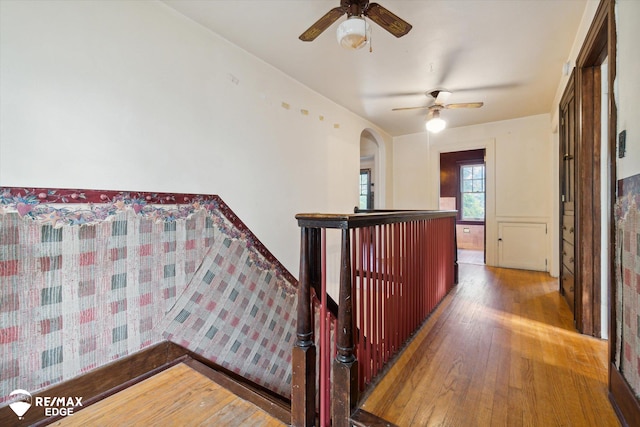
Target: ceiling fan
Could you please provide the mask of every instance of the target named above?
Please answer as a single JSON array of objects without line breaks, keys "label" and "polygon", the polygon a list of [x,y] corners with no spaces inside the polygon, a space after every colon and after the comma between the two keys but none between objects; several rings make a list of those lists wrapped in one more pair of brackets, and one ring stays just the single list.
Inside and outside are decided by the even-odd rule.
[{"label": "ceiling fan", "polygon": [[332,9],[323,16],[299,36],[300,40],[310,42],[316,38],[343,15],[347,13],[348,19],[341,24],[337,33],[339,43],[344,47],[350,49],[358,49],[364,46],[369,38],[370,30],[363,16],[367,17],[398,38],[404,36],[411,30],[412,26],[382,6],[376,3],[371,3],[367,0],[340,0],[340,6]]},{"label": "ceiling fan", "polygon": [[448,100],[452,93],[446,90],[433,90],[424,94],[435,99],[432,105],[413,107],[394,108],[392,111],[396,111],[422,109],[428,109],[426,126],[427,130],[436,133],[444,129],[446,122],[440,118],[440,111],[446,109],[479,108],[483,106],[483,102],[460,103],[446,104],[447,99]]}]

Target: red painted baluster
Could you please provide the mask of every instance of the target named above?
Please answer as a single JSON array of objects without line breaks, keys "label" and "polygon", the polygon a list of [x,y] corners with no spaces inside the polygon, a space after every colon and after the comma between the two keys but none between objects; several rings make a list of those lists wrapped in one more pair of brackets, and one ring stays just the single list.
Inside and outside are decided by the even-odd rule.
[{"label": "red painted baluster", "polygon": [[406,227],[407,231],[404,249],[405,249],[406,267],[407,299],[406,304],[408,312],[407,314],[403,339],[403,344],[405,343],[409,335],[412,326],[414,315],[414,301],[413,294],[414,288],[413,283],[414,279],[412,257],[412,248],[411,248],[413,229],[412,222],[407,222]]},{"label": "red painted baluster", "polygon": [[414,220],[413,225],[413,240],[411,250],[411,257],[413,265],[413,271],[414,275],[413,282],[413,295],[415,299],[413,303],[413,313],[414,311],[413,323],[411,326],[411,333],[417,328],[420,323],[420,294],[421,296],[420,287],[421,283],[420,276],[422,272],[420,270],[420,259],[422,256],[422,252],[420,252],[420,243],[419,239],[420,227],[420,223]]},{"label": "red painted baluster", "polygon": [[410,316],[408,320],[408,326],[405,341],[410,334],[414,327],[416,316],[416,297],[415,299],[416,285],[415,254],[414,250],[415,232],[415,222],[413,221],[408,223],[408,227],[410,232],[407,244],[407,254],[409,265],[409,282],[410,286],[409,291],[410,301]]},{"label": "red painted baluster", "polygon": [[422,318],[422,310],[423,306],[422,299],[423,295],[422,258],[423,254],[421,244],[421,233],[422,221],[415,221],[414,246],[414,259],[416,276],[415,280],[416,288],[416,318],[413,327],[414,331],[418,326]]},{"label": "red painted baluster", "polygon": [[358,366],[358,378],[359,382],[358,386],[360,391],[364,389],[364,371],[365,365],[364,361],[365,349],[364,318],[364,296],[363,263],[362,236],[361,229],[357,230],[352,230],[352,239],[354,243],[353,248],[353,259],[354,257],[353,267],[354,271],[353,276],[355,279],[356,285],[355,302],[357,320],[357,334],[358,338],[357,347],[357,352],[356,356],[358,360],[362,361]]},{"label": "red painted baluster", "polygon": [[439,243],[436,247],[435,257],[436,265],[435,264],[436,271],[437,293],[437,297],[440,298],[443,296],[443,282],[441,274],[442,260],[442,245],[440,244],[441,232],[441,223],[438,221],[434,221],[434,226],[436,237],[436,241]]},{"label": "red painted baluster", "polygon": [[373,267],[372,263],[373,247],[373,242],[371,237],[372,229],[370,226],[365,228],[367,255],[367,333],[367,354],[366,358],[367,366],[366,384],[370,383],[373,376],[373,367],[371,363],[373,359],[373,345],[375,338],[373,331]]},{"label": "red painted baluster", "polygon": [[374,239],[375,243],[374,250],[375,265],[374,280],[375,285],[374,292],[375,297],[374,301],[375,323],[375,349],[374,370],[376,373],[380,371],[381,363],[381,337],[382,333],[381,329],[382,323],[381,300],[382,292],[379,260],[380,256],[380,226],[376,226],[374,229]]},{"label": "red painted baluster", "polygon": [[406,339],[408,327],[409,300],[408,296],[409,292],[409,286],[410,274],[408,266],[409,256],[408,258],[407,247],[408,224],[404,222],[403,227],[401,248],[403,261],[402,266],[403,271],[402,276],[402,286],[403,290],[402,294],[403,302],[403,310],[401,314],[403,321],[403,325],[400,343],[400,345],[403,345]]},{"label": "red painted baluster", "polygon": [[330,325],[328,320],[329,316],[327,308],[326,271],[326,229],[321,229],[321,296],[320,319],[320,367],[319,365],[320,372],[319,383],[320,391],[319,395],[320,401],[319,406],[320,414],[320,425],[323,427],[330,425],[330,359],[331,355],[330,338]]},{"label": "red painted baluster", "polygon": [[360,390],[364,389],[366,374],[366,322],[366,283],[364,269],[364,245],[363,230],[360,228],[357,233],[358,237],[358,257],[360,265],[359,266],[359,303],[360,333],[361,339],[359,347],[361,351],[358,355],[360,374]]},{"label": "red painted baluster", "polygon": [[394,330],[393,334],[394,338],[394,353],[398,351],[400,338],[401,322],[400,314],[401,308],[401,270],[400,272],[401,259],[400,242],[401,224],[394,224],[394,247],[395,251],[394,256],[394,289],[395,293],[394,298],[394,315],[393,319],[397,319],[397,322],[394,322]]},{"label": "red painted baluster", "polygon": [[383,348],[383,359],[385,363],[389,360],[389,324],[391,323],[391,319],[389,311],[389,300],[390,296],[389,289],[389,277],[391,273],[389,270],[390,261],[389,250],[390,247],[389,242],[389,223],[382,226],[383,251],[382,266],[382,276],[383,278],[382,283],[383,289],[382,310],[384,318],[383,328],[384,330],[382,338]]},{"label": "red painted baluster", "polygon": [[428,255],[426,249],[426,221],[420,221],[419,241],[420,253],[420,288],[421,294],[420,301],[421,305],[420,310],[420,321],[422,321],[426,316],[428,308],[427,298],[428,294],[428,290],[427,286],[428,282],[426,273],[427,271]]},{"label": "red painted baluster", "polygon": [[428,304],[429,310],[433,310],[434,302],[437,299],[436,294],[436,284],[433,278],[434,264],[433,259],[435,255],[434,247],[437,243],[435,234],[433,232],[433,221],[427,221],[427,237],[428,241],[427,254],[427,269],[426,273],[429,284],[429,302]]},{"label": "red painted baluster", "polygon": [[[393,295],[391,317],[395,321],[391,324],[393,328],[392,333],[392,348],[394,355],[397,350],[400,330],[400,320],[399,316],[400,308],[400,249],[400,224],[393,224],[393,284],[392,282]],[[399,319],[396,322],[395,319]]]},{"label": "red painted baluster", "polygon": [[370,327],[371,321],[370,298],[371,294],[370,290],[369,257],[369,241],[368,228],[360,228],[363,245],[362,243],[363,275],[363,288],[364,292],[363,296],[364,318],[363,331],[365,338],[365,344],[363,358],[361,360],[362,365],[364,365],[364,385],[369,383],[371,371],[370,367],[371,351],[371,336]]},{"label": "red painted baluster", "polygon": [[429,300],[430,293],[428,275],[428,261],[429,263],[428,243],[429,241],[428,228],[429,221],[423,221],[422,242],[423,251],[424,255],[423,272],[422,272],[424,279],[424,298],[423,302],[424,306],[424,317],[426,318],[430,311],[430,307]]}]

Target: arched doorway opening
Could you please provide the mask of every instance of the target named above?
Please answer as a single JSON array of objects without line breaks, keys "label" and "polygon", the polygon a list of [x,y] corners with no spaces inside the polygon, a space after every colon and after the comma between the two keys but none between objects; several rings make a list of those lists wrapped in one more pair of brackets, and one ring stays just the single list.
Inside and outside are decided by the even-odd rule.
[{"label": "arched doorway opening", "polygon": [[385,155],[384,148],[384,143],[381,137],[373,129],[364,129],[360,136],[360,179],[359,183],[360,195],[358,209],[381,209],[385,207],[385,182],[384,159]]}]

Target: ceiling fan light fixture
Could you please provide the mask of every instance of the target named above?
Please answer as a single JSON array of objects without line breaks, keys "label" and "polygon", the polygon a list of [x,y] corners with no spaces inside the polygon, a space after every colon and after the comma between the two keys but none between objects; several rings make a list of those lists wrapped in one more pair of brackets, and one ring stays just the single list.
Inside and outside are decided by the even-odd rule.
[{"label": "ceiling fan light fixture", "polygon": [[441,118],[438,110],[433,112],[433,117],[426,122],[426,129],[430,132],[434,133],[438,133],[445,129],[446,125],[446,121]]},{"label": "ceiling fan light fixture", "polygon": [[370,38],[371,28],[364,18],[360,16],[351,16],[340,24],[337,30],[337,41],[344,49],[355,50],[360,49],[366,45]]}]

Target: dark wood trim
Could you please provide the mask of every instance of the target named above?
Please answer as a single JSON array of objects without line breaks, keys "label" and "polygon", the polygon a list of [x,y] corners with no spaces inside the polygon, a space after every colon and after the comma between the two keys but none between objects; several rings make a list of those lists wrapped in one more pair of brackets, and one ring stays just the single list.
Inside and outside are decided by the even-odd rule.
[{"label": "dark wood trim", "polygon": [[473,221],[475,220],[456,220],[456,224],[463,225],[472,225],[485,226],[485,221],[483,220]]},{"label": "dark wood trim", "polygon": [[581,309],[577,311],[576,325],[582,333],[594,336],[600,336],[600,275],[601,239],[600,226],[601,222],[600,207],[601,191],[600,187],[601,137],[601,74],[599,65],[596,66],[583,66],[578,69],[578,81],[580,101],[579,110],[581,117],[577,147],[578,156],[576,188],[576,243],[579,242],[578,266],[576,266],[577,284],[576,296]]},{"label": "dark wood trim", "polygon": [[633,391],[629,386],[624,378],[612,362],[609,367],[609,398],[615,411],[619,418],[623,426],[634,426],[640,419],[640,405]]},{"label": "dark wood trim", "polygon": [[351,421],[354,426],[361,427],[398,427],[397,425],[383,419],[362,409],[358,409],[351,415]]},{"label": "dark wood trim", "polygon": [[[84,407],[103,399],[131,385],[175,364],[177,359],[187,354],[169,342],[162,342],[132,355],[111,363],[80,376],[53,386],[33,394],[34,398],[38,396],[73,397],[82,397],[82,402]],[[45,418],[44,409],[34,406],[24,415],[24,425],[46,425],[59,418]],[[16,423],[16,416],[7,405],[0,409],[0,425],[11,425]]]},{"label": "dark wood trim", "polygon": [[315,425],[316,411],[316,347],[314,343],[313,313],[311,297],[312,281],[318,278],[317,273],[313,271],[317,266],[317,254],[321,252],[317,248],[311,247],[320,243],[319,236],[319,229],[315,228],[301,227],[300,259],[300,273],[298,291],[296,341],[292,351],[292,378],[291,424],[295,427],[309,427]]},{"label": "dark wood trim", "polygon": [[576,67],[591,66],[601,64],[609,52],[608,44],[609,24],[609,12],[613,13],[613,0],[601,0],[597,10],[576,60]]},{"label": "dark wood trim", "polygon": [[606,153],[602,153],[602,74],[600,66],[593,68],[593,94],[592,98],[594,103],[592,113],[593,133],[593,146],[592,167],[595,172],[593,175],[592,196],[592,206],[597,207],[591,211],[593,227],[592,233],[593,249],[591,255],[592,273],[591,284],[591,317],[590,321],[592,326],[591,335],[599,338],[602,336],[601,315],[601,279],[602,275],[601,258],[603,254],[601,226],[602,222],[601,208],[602,178],[600,171],[602,163],[606,161],[607,157]]},{"label": "dark wood trim", "polygon": [[395,223],[451,217],[457,216],[457,211],[441,211],[437,210],[409,211],[383,211],[377,210],[373,213],[339,214],[305,213],[297,214],[296,218],[300,227],[321,228],[348,229]]},{"label": "dark wood trim", "polygon": [[[179,363],[185,363],[227,388],[240,397],[256,405],[287,424],[290,422],[289,402],[271,391],[226,370],[206,359],[172,342],[165,341],[77,377],[58,384],[34,394],[34,398],[39,396],[62,397],[82,397],[82,407],[75,408],[75,411],[81,410]],[[40,426],[49,425],[62,417],[46,417],[43,408],[33,406],[25,415],[21,425]],[[0,408],[0,426],[15,425],[18,420],[8,405]]]},{"label": "dark wood trim", "polygon": [[[601,220],[600,207],[601,179],[609,179],[608,189],[613,190],[615,185],[615,154],[616,120],[613,84],[615,77],[615,39],[614,0],[601,0],[576,62],[576,91],[579,125],[577,131],[576,192],[575,216],[577,249],[575,270],[576,286],[576,327],[583,333],[600,337],[601,313],[601,258],[606,255],[611,270],[613,270],[612,248],[601,248]],[[613,66],[609,71],[607,84],[609,95],[606,105],[609,120],[607,145],[609,153],[601,153],[601,79],[600,68],[606,57]],[[600,165],[607,158],[609,162],[610,176],[600,176]],[[613,200],[609,210],[613,214]],[[611,296],[611,282],[608,287]]]}]

